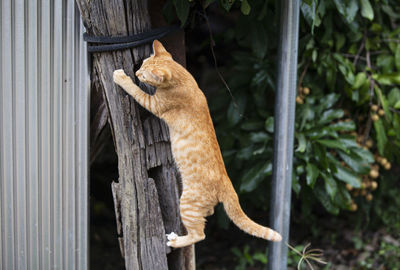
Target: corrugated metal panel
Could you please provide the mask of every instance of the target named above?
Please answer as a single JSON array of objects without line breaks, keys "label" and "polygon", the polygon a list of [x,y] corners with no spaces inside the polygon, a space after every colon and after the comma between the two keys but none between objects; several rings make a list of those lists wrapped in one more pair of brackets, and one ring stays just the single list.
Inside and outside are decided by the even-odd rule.
[{"label": "corrugated metal panel", "polygon": [[87,71],[86,47],[81,38],[83,29],[74,0],[0,0],[0,7],[0,146],[0,269],[88,269],[88,161],[89,81]]}]

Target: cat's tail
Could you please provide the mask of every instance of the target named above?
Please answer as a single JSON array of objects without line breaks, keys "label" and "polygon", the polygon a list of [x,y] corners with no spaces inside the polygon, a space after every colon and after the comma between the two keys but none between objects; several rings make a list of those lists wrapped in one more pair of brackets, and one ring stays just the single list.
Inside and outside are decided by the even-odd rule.
[{"label": "cat's tail", "polygon": [[237,227],[251,235],[268,240],[280,242],[282,239],[281,235],[277,232],[267,227],[262,226],[256,223],[249,218],[243,211],[239,203],[238,197],[230,181],[226,184],[226,188],[221,195],[221,200],[224,206],[224,208],[227,214]]}]

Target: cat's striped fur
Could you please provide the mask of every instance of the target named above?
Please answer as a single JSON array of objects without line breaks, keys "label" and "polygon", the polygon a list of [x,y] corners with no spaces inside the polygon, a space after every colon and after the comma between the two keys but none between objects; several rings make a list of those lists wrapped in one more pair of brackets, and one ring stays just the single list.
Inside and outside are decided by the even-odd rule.
[{"label": "cat's striped fur", "polygon": [[149,95],[144,92],[121,70],[115,70],[114,75],[114,81],[128,93],[142,106],[166,122],[169,128],[173,155],[182,177],[183,191],[180,201],[180,210],[182,221],[187,230],[188,234],[184,236],[170,235],[168,245],[178,248],[192,244],[205,238],[204,231],[205,217],[212,214],[214,207],[217,203],[222,202],[229,217],[239,228],[252,235],[272,241],[281,241],[281,235],[266,227],[260,226],[248,218],[240,207],[237,195],[227,174],[217,140],[205,97],[192,76],[186,69],[174,61],[171,56],[158,41],[154,41],[153,46],[154,54],[146,59],[136,74],[140,81],[147,83],[157,88],[155,95]]}]

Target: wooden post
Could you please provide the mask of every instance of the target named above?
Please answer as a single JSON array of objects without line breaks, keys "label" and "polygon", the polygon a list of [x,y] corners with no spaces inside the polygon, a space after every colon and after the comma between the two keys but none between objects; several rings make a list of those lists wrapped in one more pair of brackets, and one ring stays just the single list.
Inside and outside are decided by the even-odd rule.
[{"label": "wooden post", "polygon": [[[150,55],[151,49],[150,44],[133,49],[112,52],[94,53],[92,57],[92,81],[97,89],[102,90],[108,113],[108,121],[110,125],[118,158],[119,182],[112,184],[117,220],[117,227],[122,255],[124,256],[126,269],[194,269],[192,263],[190,268],[187,263],[191,258],[185,259],[182,250],[171,251],[166,245],[166,239],[165,234],[173,231],[181,234],[181,228],[179,210],[179,189],[176,170],[170,149],[168,129],[164,123],[138,106],[135,101],[114,83],[112,78],[113,70],[122,69],[134,79],[134,72],[139,66],[142,60]],[[96,1],[84,0],[76,0],[85,26],[89,35],[100,36],[123,36],[148,31],[151,27],[150,18],[147,8],[147,0],[100,0]]]}]

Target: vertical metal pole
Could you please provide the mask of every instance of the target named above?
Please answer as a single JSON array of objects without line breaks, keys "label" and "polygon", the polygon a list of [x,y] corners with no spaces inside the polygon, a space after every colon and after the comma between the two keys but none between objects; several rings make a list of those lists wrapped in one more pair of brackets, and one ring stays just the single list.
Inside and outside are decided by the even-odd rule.
[{"label": "vertical metal pole", "polygon": [[288,242],[289,234],[291,194],[292,168],[295,113],[295,107],[297,72],[297,61],[298,39],[299,17],[300,0],[283,0],[279,2],[281,6],[280,21],[280,50],[278,56],[278,74],[275,107],[275,123],[274,128],[275,132],[274,143],[274,159],[271,210],[271,227],[281,233],[283,238],[282,242],[271,242],[269,252],[268,269],[273,270],[284,270],[287,266],[287,256],[288,250],[286,244]]}]

